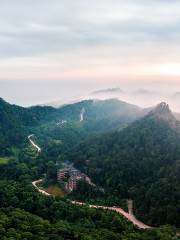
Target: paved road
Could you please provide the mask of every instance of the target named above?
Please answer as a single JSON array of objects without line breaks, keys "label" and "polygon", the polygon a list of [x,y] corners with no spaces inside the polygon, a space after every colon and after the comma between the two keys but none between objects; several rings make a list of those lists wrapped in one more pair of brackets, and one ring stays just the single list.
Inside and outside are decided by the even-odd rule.
[{"label": "paved road", "polygon": [[[133,214],[132,212],[132,214],[125,212],[122,208],[114,207],[109,207],[97,205],[88,205],[90,208],[94,208],[99,209],[108,210],[116,212],[121,215],[122,215],[128,220],[138,227],[138,228],[143,229],[148,229],[153,228],[143,223],[137,219],[136,218]],[[39,180],[33,181],[32,184],[39,192],[47,196],[50,196],[50,194],[41,189],[36,185],[44,180],[41,179]],[[87,205],[87,204],[81,202],[75,201],[71,201],[72,204],[81,205]]]},{"label": "paved road", "polygon": [[37,184],[42,182],[44,180],[40,179],[39,180],[33,181],[32,184],[39,192],[47,196],[50,196],[50,194],[43,190],[38,187]]},{"label": "paved road", "polygon": [[41,148],[36,144],[34,142],[31,138],[35,135],[32,134],[28,136],[28,138],[33,147],[35,147],[37,150],[39,154],[41,152]]}]

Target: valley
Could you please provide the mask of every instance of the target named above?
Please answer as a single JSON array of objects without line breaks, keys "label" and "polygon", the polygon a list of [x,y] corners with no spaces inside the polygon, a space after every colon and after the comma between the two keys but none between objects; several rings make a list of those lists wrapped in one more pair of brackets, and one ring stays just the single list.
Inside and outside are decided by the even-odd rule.
[{"label": "valley", "polygon": [[[167,231],[176,239],[176,230],[179,226],[179,211],[180,207],[178,194],[180,194],[179,177],[180,136],[179,123],[176,119],[166,103],[161,103],[153,108],[145,109],[117,100],[113,99],[102,101],[84,101],[58,108],[46,107],[21,108],[2,101],[0,125],[8,131],[0,131],[6,141],[0,142],[2,159],[8,159],[7,163],[2,160],[0,175],[1,194],[2,198],[1,207],[22,208],[26,211],[48,220],[52,223],[52,215],[55,222],[62,218],[64,208],[69,209],[67,214],[68,224],[72,221],[68,217],[73,210],[76,216],[73,221],[76,225],[81,217],[81,212],[86,211],[83,219],[91,218],[91,210],[96,214],[104,214],[109,218],[113,216],[121,222],[119,226],[125,221],[123,226],[127,239],[132,239],[128,234],[136,234],[144,240],[147,234],[157,235],[168,225],[171,230],[164,230],[167,236]],[[73,172],[80,171],[73,189],[64,195],[58,188],[57,172],[63,169],[65,161],[74,164]],[[62,180],[69,184],[69,180],[72,176],[67,172]],[[112,231],[121,240],[118,230],[114,230],[116,224],[112,222]],[[16,120],[11,128],[12,133],[8,132],[12,117]],[[129,203],[127,209],[127,199],[134,199]],[[20,151],[12,151],[13,147]],[[55,213],[50,210],[56,208]],[[95,218],[90,222],[94,224]],[[94,231],[98,225],[93,226]],[[6,190],[4,186],[10,186]],[[47,210],[51,212],[46,214]],[[83,179],[91,179],[86,181]]]},{"label": "valley", "polygon": [[180,0],[102,0],[96,1],[74,0],[27,0],[0,0],[0,240],[180,240],[180,46]]}]

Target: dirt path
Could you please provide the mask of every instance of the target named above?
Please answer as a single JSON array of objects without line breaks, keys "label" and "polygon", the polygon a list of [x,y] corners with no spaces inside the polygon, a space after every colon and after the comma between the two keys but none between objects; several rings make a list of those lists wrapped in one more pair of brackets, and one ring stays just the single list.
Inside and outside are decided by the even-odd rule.
[{"label": "dirt path", "polygon": [[[130,214],[126,212],[121,208],[115,207],[109,207],[97,205],[87,205],[91,208],[101,209],[108,210],[116,212],[121,215],[122,215],[128,220],[138,227],[138,228],[143,229],[148,229],[153,228],[149,226],[136,219],[136,217],[135,216]],[[77,205],[86,205],[85,203],[74,201],[70,202]]]},{"label": "dirt path", "polygon": [[[87,205],[86,203],[75,201],[69,201],[73,204],[78,205],[86,205],[90,207],[90,208],[94,208],[99,209],[108,210],[116,212],[121,215],[125,217],[128,220],[138,227],[138,228],[143,229],[148,229],[153,228],[143,223],[137,219],[136,218],[133,214],[134,213],[129,213],[125,212],[122,208],[114,207],[109,207],[97,205]],[[40,183],[44,180],[41,179],[39,180],[33,181],[32,184],[39,192],[47,196],[50,196],[50,194],[41,189],[36,185]],[[130,205],[130,207],[132,203],[131,201]]]}]

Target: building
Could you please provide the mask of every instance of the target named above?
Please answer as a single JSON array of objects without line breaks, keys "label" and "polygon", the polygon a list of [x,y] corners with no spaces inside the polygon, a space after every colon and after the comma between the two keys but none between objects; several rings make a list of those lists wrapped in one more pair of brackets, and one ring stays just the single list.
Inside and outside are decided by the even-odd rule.
[{"label": "building", "polygon": [[69,172],[69,168],[65,168],[63,169],[59,169],[57,172],[57,180],[59,181],[63,181],[63,179],[67,176]]},{"label": "building", "polygon": [[83,173],[77,169],[71,166],[68,169],[68,167],[61,169],[60,168],[57,172],[57,179],[60,184],[64,187],[65,191],[70,192],[76,189],[78,181],[82,180],[85,181],[90,184],[93,185],[89,177],[87,176]]}]

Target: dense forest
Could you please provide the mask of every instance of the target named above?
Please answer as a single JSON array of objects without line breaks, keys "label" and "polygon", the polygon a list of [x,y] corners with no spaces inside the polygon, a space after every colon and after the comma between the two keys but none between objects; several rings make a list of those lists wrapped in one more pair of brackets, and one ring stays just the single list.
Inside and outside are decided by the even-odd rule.
[{"label": "dense forest", "polygon": [[111,212],[94,209],[90,209],[85,206],[78,207],[68,202],[66,198],[54,197],[48,197],[39,193],[31,186],[31,180],[41,175],[49,163],[44,164],[44,160],[40,156],[35,159],[28,154],[26,148],[17,161],[11,161],[7,164],[2,164],[0,174],[0,238],[4,240],[6,239],[17,240],[26,239],[30,240],[34,238],[38,240],[51,239],[81,239],[85,240],[98,239],[103,240],[110,239],[114,240],[125,239],[138,239],[142,240],[151,239],[159,240],[172,239],[176,240],[176,229],[167,225],[156,229],[148,230],[139,230],[121,216]]},{"label": "dense forest", "polygon": [[[80,140],[98,131],[99,133],[112,130],[117,128],[121,128],[141,115],[143,110],[135,106],[118,100],[94,101],[91,100],[63,106],[57,109],[52,107],[40,106],[25,108],[10,104],[0,98],[0,156],[8,156],[14,154],[12,147],[15,148],[21,147],[27,140],[28,134],[35,133],[44,149],[48,150],[53,147],[56,157],[69,147],[75,144]],[[83,108],[84,110],[84,121],[80,124],[80,114]],[[59,146],[59,150],[56,152],[54,143]],[[61,124],[63,120],[65,124]]]},{"label": "dense forest", "polygon": [[[87,173],[98,185],[106,189],[107,192],[116,199],[125,199],[129,198],[134,199],[136,214],[147,223],[157,225],[170,223],[179,227],[180,219],[180,168],[180,145],[179,122],[176,120],[167,106],[159,105],[158,107],[143,118],[135,122],[130,126],[119,132],[117,131],[111,134],[107,134],[90,139],[82,143],[66,155],[65,157],[75,162],[76,166]],[[80,193],[78,198],[82,198],[82,193]]]},{"label": "dense forest", "polygon": [[[58,109],[50,107],[38,107],[24,108],[9,104],[1,99],[0,104],[0,228],[0,239],[4,240],[39,239],[66,239],[89,240],[94,239],[105,240],[114,239],[159,240],[178,239],[176,226],[179,227],[179,176],[180,166],[178,157],[180,152],[178,143],[179,139],[178,124],[169,111],[165,114],[158,111],[151,113],[147,116],[131,124],[132,121],[144,115],[147,110],[142,110],[135,106],[114,100],[94,102],[90,101],[64,106]],[[65,197],[48,197],[39,193],[33,187],[31,182],[44,177],[56,179],[57,164],[61,164],[64,159],[72,160],[78,168],[87,173],[97,185],[105,188],[104,192],[80,182],[77,191]],[[111,204],[123,204],[125,199],[130,198],[134,199],[136,214],[147,223],[159,226],[149,230],[139,230],[121,216],[112,212],[95,209],[91,209],[86,206],[75,206],[69,202],[69,198],[83,199],[83,201],[90,201]],[[42,153],[38,154],[28,141],[27,135],[35,132],[35,141],[42,146]],[[79,115],[82,108],[86,109],[83,122],[79,122]],[[65,124],[61,121],[66,120]]]}]

